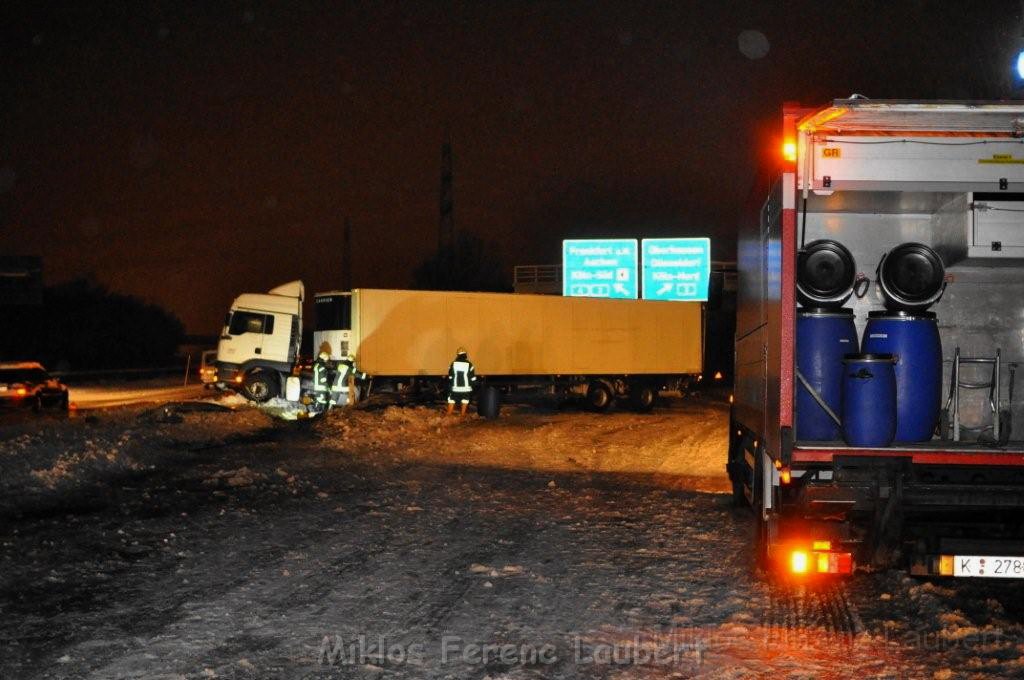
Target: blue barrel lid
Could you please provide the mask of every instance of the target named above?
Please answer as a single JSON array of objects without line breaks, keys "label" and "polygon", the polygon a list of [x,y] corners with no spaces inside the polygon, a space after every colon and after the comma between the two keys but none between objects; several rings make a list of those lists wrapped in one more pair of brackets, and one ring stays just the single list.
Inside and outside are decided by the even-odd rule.
[{"label": "blue barrel lid", "polygon": [[814,307],[841,307],[852,295],[857,276],[856,265],[853,257],[849,250],[839,242],[829,239],[820,239],[807,244],[800,248],[797,254],[796,271],[796,285],[798,297],[803,304]]},{"label": "blue barrel lid", "polygon": [[942,296],[945,286],[945,270],[942,258],[934,249],[924,244],[911,242],[901,244],[884,254],[876,270],[877,282],[889,308],[896,310],[924,310],[936,303]]}]

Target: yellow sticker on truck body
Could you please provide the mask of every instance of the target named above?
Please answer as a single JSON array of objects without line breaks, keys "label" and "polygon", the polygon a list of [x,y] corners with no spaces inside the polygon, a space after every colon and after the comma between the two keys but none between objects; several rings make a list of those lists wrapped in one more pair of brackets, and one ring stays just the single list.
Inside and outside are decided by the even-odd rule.
[{"label": "yellow sticker on truck body", "polygon": [[837,159],[841,157],[841,149],[838,147],[822,147],[822,154],[823,158]]},{"label": "yellow sticker on truck body", "polygon": [[978,160],[978,164],[1024,164],[1024,158],[1016,158],[1011,154],[993,154],[991,158],[983,158]]}]

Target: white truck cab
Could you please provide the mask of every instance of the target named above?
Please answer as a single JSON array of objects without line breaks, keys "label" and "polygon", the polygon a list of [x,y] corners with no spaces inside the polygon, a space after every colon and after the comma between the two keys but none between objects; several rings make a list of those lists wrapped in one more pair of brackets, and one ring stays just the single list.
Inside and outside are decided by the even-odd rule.
[{"label": "white truck cab", "polygon": [[304,286],[302,281],[293,281],[272,289],[265,294],[243,294],[235,299],[227,315],[217,349],[218,378],[220,382],[241,385],[247,397],[259,403],[281,395],[285,379],[291,372],[299,352],[302,334],[302,308],[304,300]]}]

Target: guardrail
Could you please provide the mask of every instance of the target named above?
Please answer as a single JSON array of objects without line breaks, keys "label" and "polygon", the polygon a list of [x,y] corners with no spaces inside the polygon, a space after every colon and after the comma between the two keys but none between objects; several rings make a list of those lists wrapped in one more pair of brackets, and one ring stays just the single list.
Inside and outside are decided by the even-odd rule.
[{"label": "guardrail", "polygon": [[186,364],[175,366],[141,368],[107,369],[72,371],[50,371],[51,375],[60,379],[64,382],[69,384],[100,380],[134,379],[138,380],[175,375],[180,375],[184,381]]},{"label": "guardrail", "polygon": [[559,283],[562,281],[562,265],[518,265],[514,267],[514,282],[518,284]]}]

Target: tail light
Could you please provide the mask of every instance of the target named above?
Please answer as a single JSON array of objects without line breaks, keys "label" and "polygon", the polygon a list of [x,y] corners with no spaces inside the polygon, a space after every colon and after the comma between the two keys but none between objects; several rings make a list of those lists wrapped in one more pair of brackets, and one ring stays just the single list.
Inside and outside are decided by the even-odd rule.
[{"label": "tail light", "polygon": [[793,575],[818,574],[851,574],[853,570],[852,554],[847,552],[834,552],[830,550],[832,542],[826,541],[813,541],[814,550],[795,549],[790,553],[789,570]]},{"label": "tail light", "polygon": [[783,160],[789,163],[795,163],[797,159],[797,148],[796,141],[792,139],[789,139],[783,142],[782,153]]}]

